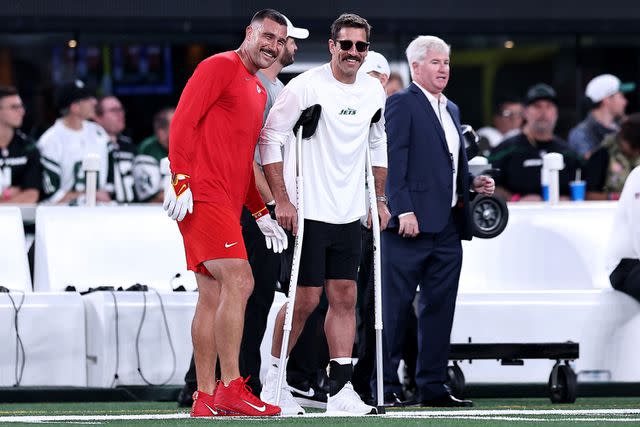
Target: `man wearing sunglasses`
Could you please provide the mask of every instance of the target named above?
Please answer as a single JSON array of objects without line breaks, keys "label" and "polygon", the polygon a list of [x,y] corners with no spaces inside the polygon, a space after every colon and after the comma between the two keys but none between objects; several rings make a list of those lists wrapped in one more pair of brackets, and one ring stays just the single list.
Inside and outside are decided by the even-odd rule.
[{"label": "man wearing sunglasses", "polygon": [[493,126],[486,126],[478,129],[477,133],[480,138],[479,147],[481,155],[488,157],[492,149],[500,144],[504,140],[520,133],[524,122],[524,104],[516,96],[505,96],[497,101],[494,108],[493,122]]},{"label": "man wearing sunglasses", "polygon": [[[355,14],[342,14],[332,25],[328,45],[331,56],[331,62],[306,72],[295,78],[284,88],[271,110],[260,137],[260,152],[265,174],[276,203],[276,215],[282,227],[297,233],[297,214],[295,204],[295,160],[291,161],[291,153],[295,157],[293,128],[302,111],[318,103],[322,109],[315,134],[302,142],[305,204],[304,209],[305,229],[289,350],[294,346],[309,316],[317,306],[324,288],[329,306],[324,327],[330,352],[330,393],[327,403],[327,413],[344,412],[356,415],[376,413],[376,409],[363,403],[350,382],[353,370],[351,359],[355,333],[356,280],[360,254],[360,229],[359,218],[366,214],[365,195],[365,159],[367,143],[370,148],[380,212],[381,228],[385,228],[389,214],[384,201],[384,183],[386,176],[386,137],[383,118],[372,124],[372,119],[378,111],[384,112],[385,95],[381,84],[374,78],[358,71],[368,53],[370,28],[366,20]],[[284,306],[276,320],[271,352],[272,358],[261,397],[268,401],[277,394],[277,367],[286,361],[279,360],[285,312]],[[289,413],[287,406],[282,405],[283,414]],[[281,394],[291,393],[285,385]],[[285,150],[283,163],[282,146]]]}]

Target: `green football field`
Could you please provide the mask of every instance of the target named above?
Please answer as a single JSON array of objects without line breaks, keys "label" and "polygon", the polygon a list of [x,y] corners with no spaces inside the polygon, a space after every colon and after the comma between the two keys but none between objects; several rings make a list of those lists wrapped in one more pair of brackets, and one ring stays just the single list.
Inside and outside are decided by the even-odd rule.
[{"label": "green football field", "polygon": [[214,424],[235,425],[239,426],[251,424],[289,426],[293,425],[328,426],[500,426],[510,427],[542,425],[557,426],[593,426],[617,424],[628,426],[640,424],[640,398],[579,398],[575,404],[559,405],[550,404],[548,399],[476,399],[474,408],[458,410],[425,410],[418,408],[390,409],[385,415],[356,417],[330,417],[321,412],[315,412],[298,417],[254,418],[224,418],[190,419],[186,410],[178,410],[175,404],[170,402],[45,403],[15,404],[0,404],[0,426],[48,425],[171,426]]}]

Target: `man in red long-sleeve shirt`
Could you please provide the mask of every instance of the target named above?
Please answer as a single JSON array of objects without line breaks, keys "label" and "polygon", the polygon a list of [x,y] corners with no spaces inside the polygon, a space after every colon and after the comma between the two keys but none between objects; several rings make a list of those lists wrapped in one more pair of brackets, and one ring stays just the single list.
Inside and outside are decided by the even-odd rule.
[{"label": "man in red long-sleeve shirt", "polygon": [[[266,404],[251,394],[240,376],[238,364],[246,303],[253,290],[253,279],[242,236],[240,222],[242,206],[247,206],[265,236],[267,246],[280,253],[286,246],[286,234],[270,216],[255,186],[252,162],[261,126],[267,94],[255,73],[260,69],[270,67],[286,44],[287,29],[285,17],[275,10],[265,9],[255,14],[246,30],[245,39],[238,49],[209,57],[200,63],[185,87],[171,123],[169,155],[172,174],[171,187],[166,190],[164,207],[171,218],[176,220],[183,237],[188,268],[196,273],[199,295],[192,327],[192,334],[198,386],[191,413],[194,417],[224,415],[276,415],[281,412],[279,407]],[[220,358],[221,380],[216,387],[215,378],[216,355]]]}]

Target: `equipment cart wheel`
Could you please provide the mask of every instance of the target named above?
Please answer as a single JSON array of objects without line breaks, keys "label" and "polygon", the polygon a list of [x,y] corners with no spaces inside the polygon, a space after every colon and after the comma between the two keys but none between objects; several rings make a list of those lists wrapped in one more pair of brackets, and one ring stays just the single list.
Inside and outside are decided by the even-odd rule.
[{"label": "equipment cart wheel", "polygon": [[501,197],[480,195],[471,202],[471,211],[473,227],[473,234],[475,237],[488,239],[498,236],[504,230],[507,225],[509,215],[507,205]]},{"label": "equipment cart wheel", "polygon": [[448,367],[447,370],[448,380],[447,384],[450,388],[450,392],[456,397],[460,398],[464,397],[465,385],[465,378],[462,370],[457,363],[454,362],[454,365]]},{"label": "equipment cart wheel", "polygon": [[562,365],[557,363],[552,370],[549,379],[549,387],[550,399],[552,403],[574,403],[577,396],[577,378],[575,373],[568,364]]}]

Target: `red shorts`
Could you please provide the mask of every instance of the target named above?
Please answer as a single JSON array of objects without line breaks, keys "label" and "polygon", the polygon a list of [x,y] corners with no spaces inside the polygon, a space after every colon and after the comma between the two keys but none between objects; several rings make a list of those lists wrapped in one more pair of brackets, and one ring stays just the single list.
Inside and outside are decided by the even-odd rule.
[{"label": "red shorts", "polygon": [[204,202],[194,202],[193,213],[187,215],[178,225],[183,238],[188,269],[197,273],[212,276],[202,263],[208,260],[231,258],[248,259],[242,234],[242,230],[239,216],[228,207],[222,205]]}]

